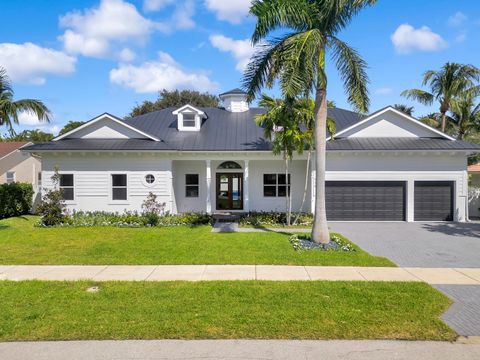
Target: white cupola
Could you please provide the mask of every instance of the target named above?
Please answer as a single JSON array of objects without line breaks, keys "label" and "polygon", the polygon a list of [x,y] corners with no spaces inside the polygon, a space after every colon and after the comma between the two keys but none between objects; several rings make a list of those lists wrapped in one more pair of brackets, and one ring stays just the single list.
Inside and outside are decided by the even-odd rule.
[{"label": "white cupola", "polygon": [[221,94],[219,96],[223,103],[224,108],[228,111],[233,112],[243,112],[249,110],[249,105],[247,101],[247,93],[240,89],[237,88]]}]

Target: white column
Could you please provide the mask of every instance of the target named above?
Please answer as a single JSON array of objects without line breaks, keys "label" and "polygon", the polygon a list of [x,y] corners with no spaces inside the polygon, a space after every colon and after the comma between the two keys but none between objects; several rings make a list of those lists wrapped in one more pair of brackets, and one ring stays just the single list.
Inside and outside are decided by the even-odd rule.
[{"label": "white column", "polygon": [[206,160],[206,211],[209,215],[212,211],[211,206],[211,160]]},{"label": "white column", "polygon": [[407,182],[407,200],[406,198],[407,204],[407,222],[413,222],[414,220],[414,180],[410,178]]},{"label": "white column", "polygon": [[243,188],[244,192],[243,196],[244,200],[244,209],[245,213],[250,211],[249,200],[249,160],[245,160],[244,163],[244,184]]}]

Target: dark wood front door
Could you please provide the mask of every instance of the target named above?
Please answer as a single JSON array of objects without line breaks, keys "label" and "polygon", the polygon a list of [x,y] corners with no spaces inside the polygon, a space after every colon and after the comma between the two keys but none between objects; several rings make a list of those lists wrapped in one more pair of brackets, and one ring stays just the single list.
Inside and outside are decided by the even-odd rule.
[{"label": "dark wood front door", "polygon": [[243,210],[243,173],[216,173],[216,210]]}]

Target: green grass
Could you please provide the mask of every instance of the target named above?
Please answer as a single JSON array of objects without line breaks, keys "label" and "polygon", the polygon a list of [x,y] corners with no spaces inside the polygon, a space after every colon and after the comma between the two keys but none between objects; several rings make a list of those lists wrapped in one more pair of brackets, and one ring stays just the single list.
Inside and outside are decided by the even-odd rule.
[{"label": "green grass", "polygon": [[192,228],[186,227],[162,228],[126,228],[104,227],[62,228],[45,228],[33,227],[38,218],[33,216],[6,219],[0,221],[0,265],[17,264],[126,264],[261,264],[359,266],[396,266],[385,258],[372,256],[358,248],[356,252],[329,252],[315,251],[295,252],[288,240],[290,233],[212,233],[209,226]]},{"label": "green grass", "polygon": [[453,340],[456,335],[439,317],[451,303],[449,299],[428,285],[421,283],[343,282],[158,282],[109,282],[101,283],[99,293],[89,293],[85,291],[92,284],[88,282],[14,282],[2,281],[0,285],[0,341],[28,340],[121,339],[224,339],[228,338],[277,339],[388,339]]}]

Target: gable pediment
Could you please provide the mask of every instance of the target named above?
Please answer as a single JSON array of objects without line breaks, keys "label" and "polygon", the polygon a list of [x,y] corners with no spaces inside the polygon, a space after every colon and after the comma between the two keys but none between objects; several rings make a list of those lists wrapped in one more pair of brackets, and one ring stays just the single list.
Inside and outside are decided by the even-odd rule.
[{"label": "gable pediment", "polygon": [[75,139],[148,139],[156,141],[160,140],[137,129],[115,117],[108,114],[103,114],[98,117],[67,133],[57,137],[54,141],[66,138]]},{"label": "gable pediment", "polygon": [[437,130],[428,126],[416,119],[402,113],[394,108],[389,107],[373,114],[360,122],[336,134],[337,138],[413,138],[445,138],[452,139],[448,135],[444,134]]}]

